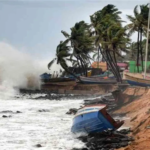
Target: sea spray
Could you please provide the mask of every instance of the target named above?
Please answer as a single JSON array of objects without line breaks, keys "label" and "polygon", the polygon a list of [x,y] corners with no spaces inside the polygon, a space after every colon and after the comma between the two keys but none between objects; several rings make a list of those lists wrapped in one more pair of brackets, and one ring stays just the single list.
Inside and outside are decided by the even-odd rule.
[{"label": "sea spray", "polygon": [[44,71],[44,66],[43,69],[41,65],[37,65],[40,63],[32,59],[32,57],[27,54],[20,51],[11,45],[5,42],[0,42],[0,81],[1,89],[3,85],[3,91],[4,89],[8,90],[8,87],[16,88],[20,88],[39,89],[40,87],[40,73],[41,75]]}]

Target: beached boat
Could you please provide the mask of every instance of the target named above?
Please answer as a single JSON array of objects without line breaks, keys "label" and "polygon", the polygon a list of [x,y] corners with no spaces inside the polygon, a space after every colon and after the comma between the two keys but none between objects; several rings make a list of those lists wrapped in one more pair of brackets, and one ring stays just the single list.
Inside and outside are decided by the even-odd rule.
[{"label": "beached boat", "polygon": [[69,78],[51,78],[49,79],[43,79],[41,80],[45,83],[48,83],[51,82],[49,83],[54,82],[64,82],[71,81],[75,81],[75,79]]},{"label": "beached boat", "polygon": [[95,77],[99,77],[106,78],[106,77],[110,78],[114,78],[114,74],[113,76],[112,72],[107,71],[103,73],[103,74],[91,76],[91,78]]},{"label": "beached boat", "polygon": [[126,80],[130,85],[137,86],[147,87],[150,86],[150,80],[142,78],[143,77],[137,76],[136,75],[136,74],[127,73],[125,74],[124,75]]},{"label": "beached boat", "polygon": [[122,126],[124,122],[125,121],[116,121],[107,113],[106,109],[106,105],[98,104],[94,105],[89,105],[82,108],[78,110],[78,111],[75,116],[73,120],[73,124],[71,130],[73,133],[77,133],[81,132],[86,133],[93,133],[102,132],[102,131],[110,129],[115,130]]},{"label": "beached boat", "polygon": [[92,78],[90,77],[86,77],[80,76],[80,80],[82,80],[79,82],[86,84],[113,84],[117,83],[116,79],[108,79],[110,78],[106,79],[101,77],[96,77]]}]

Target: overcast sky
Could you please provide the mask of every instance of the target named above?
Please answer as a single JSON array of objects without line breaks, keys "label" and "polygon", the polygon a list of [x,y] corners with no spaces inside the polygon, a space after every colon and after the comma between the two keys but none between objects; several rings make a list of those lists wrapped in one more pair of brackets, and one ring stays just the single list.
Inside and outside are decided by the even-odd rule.
[{"label": "overcast sky", "polygon": [[90,21],[89,16],[95,12],[101,9],[108,4],[113,4],[122,12],[121,16],[123,20],[127,20],[126,18],[126,14],[132,15],[133,9],[135,5],[142,4],[147,4],[149,0],[52,0],[14,0],[16,1],[10,0],[0,0],[0,41],[4,41],[15,47],[21,51],[28,53],[35,58],[42,60],[51,60],[55,55],[55,50],[60,40],[64,40],[63,34],[62,36],[61,31],[62,29],[70,33],[70,28],[77,22],[83,20],[89,23]]}]

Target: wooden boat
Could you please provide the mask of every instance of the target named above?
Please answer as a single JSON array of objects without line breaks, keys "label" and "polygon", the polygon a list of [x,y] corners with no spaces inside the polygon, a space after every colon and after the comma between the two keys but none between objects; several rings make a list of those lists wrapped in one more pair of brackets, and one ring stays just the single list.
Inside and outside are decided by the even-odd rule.
[{"label": "wooden boat", "polygon": [[44,79],[44,81],[42,78],[42,82],[46,83],[51,82],[64,82],[71,81],[75,81],[75,79],[71,78],[52,78],[48,79]]},{"label": "wooden boat", "polygon": [[78,110],[78,111],[73,120],[73,124],[71,130],[73,133],[77,133],[81,132],[86,133],[93,133],[102,132],[102,131],[110,129],[115,130],[122,126],[124,122],[125,121],[116,121],[107,113],[106,109],[106,105],[98,104],[94,105],[89,105],[82,108]]},{"label": "wooden boat", "polygon": [[81,83],[88,84],[113,84],[117,83],[116,79],[105,79],[101,77],[95,77],[93,78],[80,76]]},{"label": "wooden boat", "polygon": [[141,78],[140,77],[136,77],[136,75],[129,73],[131,74],[124,74],[126,80],[130,85],[137,86],[147,87],[150,86],[150,80]]}]

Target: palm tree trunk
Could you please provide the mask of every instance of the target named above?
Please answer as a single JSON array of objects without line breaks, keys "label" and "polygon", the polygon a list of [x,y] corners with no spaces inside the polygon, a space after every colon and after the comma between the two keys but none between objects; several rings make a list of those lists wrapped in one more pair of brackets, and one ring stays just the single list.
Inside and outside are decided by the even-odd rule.
[{"label": "palm tree trunk", "polygon": [[[78,66],[80,68],[82,68],[80,64],[78,56],[75,56],[77,60]],[[82,76],[82,73],[81,74]]]},{"label": "palm tree trunk", "polygon": [[116,69],[114,62],[114,60],[113,60],[111,55],[109,51],[107,51],[109,59],[110,59],[111,64],[112,68],[114,71],[118,82],[120,82],[120,77],[119,79],[118,71]]},{"label": "palm tree trunk", "polygon": [[141,61],[142,67],[142,71],[144,71],[143,59],[143,55],[142,44],[142,32],[143,32],[141,27],[140,38],[140,49]]},{"label": "palm tree trunk", "polygon": [[80,61],[84,74],[86,77],[86,71],[83,64],[82,58],[81,58],[79,54],[78,57]]},{"label": "palm tree trunk", "polygon": [[120,74],[119,67],[118,67],[116,58],[115,51],[113,51],[114,58],[115,62],[115,65],[118,71],[118,74],[120,78],[120,82],[122,83],[122,79]]},{"label": "palm tree trunk", "polygon": [[116,72],[113,62],[112,58],[108,50],[106,50],[106,55],[109,63],[111,67],[111,69],[118,82],[119,82],[119,78],[117,73]]},{"label": "palm tree trunk", "polygon": [[106,53],[106,56],[103,51],[102,53],[101,47],[99,45],[99,49],[104,59],[108,66],[111,70],[111,71],[114,75],[116,78],[117,79],[116,75],[113,69],[112,70],[111,61],[109,61],[109,58]]},{"label": "palm tree trunk", "polygon": [[100,52],[98,47],[98,60],[97,65],[98,63],[97,67],[99,68],[100,55]]},{"label": "palm tree trunk", "polygon": [[87,78],[87,64],[85,60],[80,56],[81,59],[85,70],[85,75]]},{"label": "palm tree trunk", "polygon": [[69,74],[70,74],[80,81],[81,81],[80,77],[76,76],[75,74],[70,71],[69,70],[69,69],[62,64],[60,62],[61,67]]},{"label": "palm tree trunk", "polygon": [[137,70],[139,74],[139,35],[140,33],[138,28],[138,32],[137,45],[137,50],[138,48],[137,57]]}]

